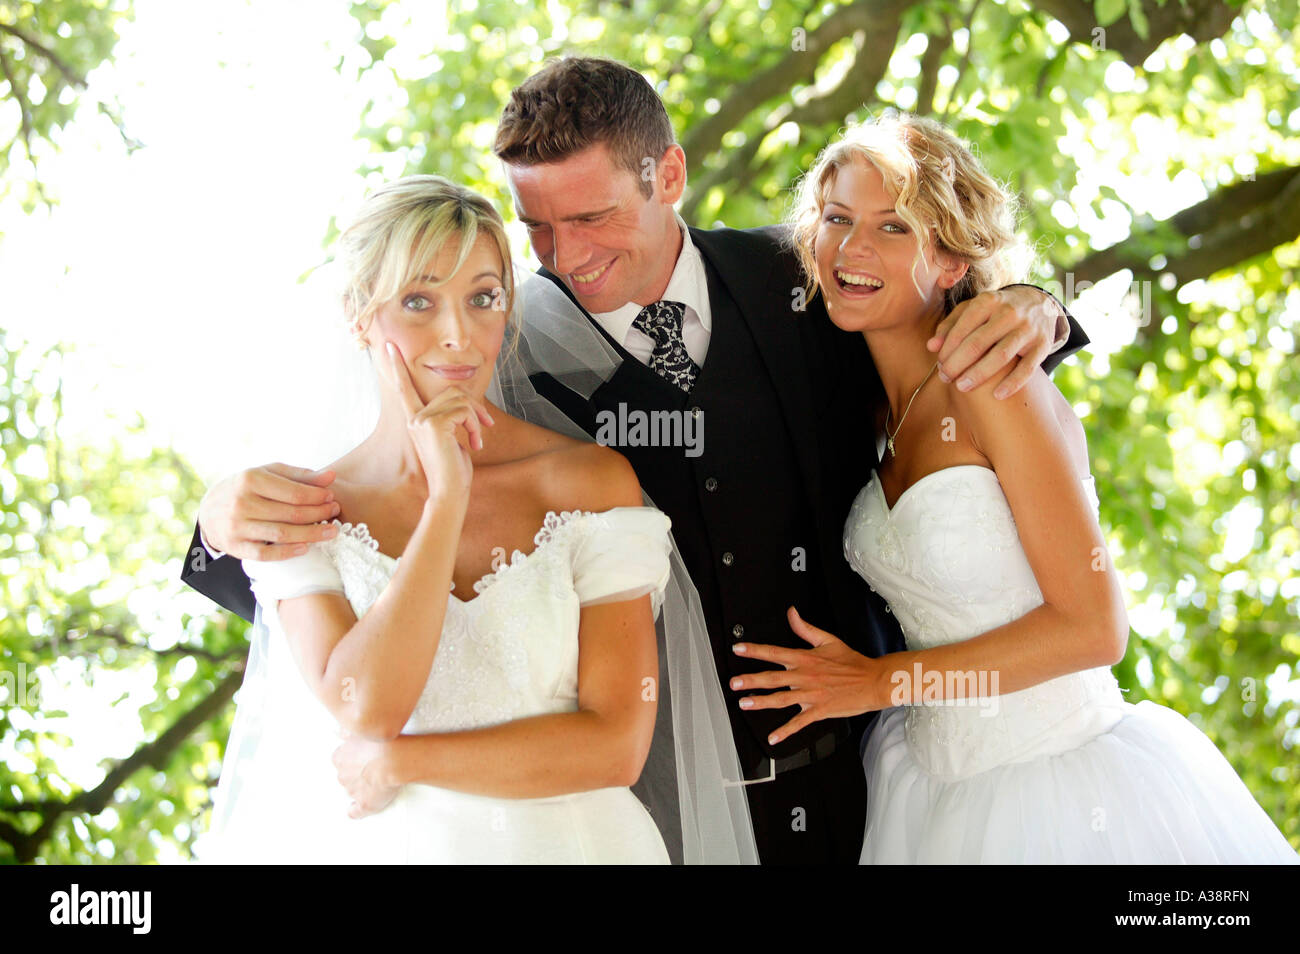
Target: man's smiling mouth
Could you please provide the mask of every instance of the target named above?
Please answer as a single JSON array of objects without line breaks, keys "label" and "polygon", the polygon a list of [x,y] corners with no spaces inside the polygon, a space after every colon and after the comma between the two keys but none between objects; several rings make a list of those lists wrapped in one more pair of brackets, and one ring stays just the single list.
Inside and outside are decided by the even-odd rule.
[{"label": "man's smiling mouth", "polygon": [[579,284],[589,284],[599,279],[612,266],[612,261],[591,272],[583,273],[570,273],[573,280]]}]

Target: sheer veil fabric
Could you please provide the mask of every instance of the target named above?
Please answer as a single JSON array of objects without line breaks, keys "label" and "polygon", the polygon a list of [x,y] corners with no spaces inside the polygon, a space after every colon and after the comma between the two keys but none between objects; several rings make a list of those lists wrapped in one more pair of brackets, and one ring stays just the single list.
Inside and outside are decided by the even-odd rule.
[{"label": "sheer veil fabric", "polygon": [[[670,558],[672,571],[656,621],[659,655],[658,714],[653,742],[641,779],[633,789],[657,824],[675,864],[757,864],[758,859],[744,790],[724,700],[699,599],[675,545]],[[622,360],[583,314],[551,281],[533,274],[516,283],[514,311],[487,399],[516,417],[586,442],[593,439],[535,390],[528,375],[542,369],[572,391],[587,399],[616,372]],[[378,380],[367,353],[354,348],[340,330],[338,352],[326,361],[314,361],[303,386],[312,397],[310,452],[301,462],[314,468],[326,465],[363,441],[378,419]],[[202,856],[223,860],[220,850],[222,831],[236,816],[259,810],[251,801],[258,786],[247,784],[259,771],[259,743],[266,730],[266,718],[275,708],[268,696],[266,661],[271,636],[259,606],[250,635],[250,655],[216,796],[212,823]],[[319,777],[319,766],[301,777]]]}]

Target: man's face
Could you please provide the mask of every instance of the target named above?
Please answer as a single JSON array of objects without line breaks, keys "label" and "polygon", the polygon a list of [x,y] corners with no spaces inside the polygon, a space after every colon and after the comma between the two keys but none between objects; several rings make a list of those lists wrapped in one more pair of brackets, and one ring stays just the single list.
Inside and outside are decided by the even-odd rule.
[{"label": "man's face", "polygon": [[543,266],[561,278],[589,313],[611,312],[632,301],[644,306],[660,299],[672,273],[682,243],[672,206],[681,196],[685,180],[684,153],[675,144],[656,160],[646,162],[647,175],[651,176],[655,190],[649,200],[642,194],[639,176],[619,166],[602,142],[558,162],[528,166],[506,164],[506,172],[519,218],[528,227],[531,243]]}]

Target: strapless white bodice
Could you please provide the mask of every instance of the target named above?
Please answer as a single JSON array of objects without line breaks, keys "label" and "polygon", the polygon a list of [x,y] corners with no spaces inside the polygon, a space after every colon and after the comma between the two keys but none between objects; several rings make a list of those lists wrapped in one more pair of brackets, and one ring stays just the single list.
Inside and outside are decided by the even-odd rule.
[{"label": "strapless white bodice", "polygon": [[[875,474],[855,500],[843,534],[846,560],[887,600],[898,619],[910,650],[921,650],[970,639],[1019,618],[1044,601],[1023,549],[1009,505],[994,470],[976,465],[960,465],[933,472],[906,489],[891,510]],[[993,767],[1070,749],[1110,729],[1121,716],[1122,698],[1110,668],[1097,668],[1063,676],[1018,692],[988,695],[996,686],[996,673],[962,674],[986,698],[908,706],[905,736],[918,762],[937,778],[961,779]],[[1091,475],[1083,481],[1096,508],[1097,499]]]}]

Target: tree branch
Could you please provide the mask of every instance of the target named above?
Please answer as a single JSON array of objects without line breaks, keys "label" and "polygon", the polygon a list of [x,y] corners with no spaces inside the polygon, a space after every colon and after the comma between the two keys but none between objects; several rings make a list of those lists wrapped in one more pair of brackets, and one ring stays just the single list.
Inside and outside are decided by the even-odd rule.
[{"label": "tree branch", "polygon": [[[0,32],[16,38],[37,55],[45,59],[60,75],[66,83],[78,89],[88,89],[88,79],[48,46],[27,32],[11,24],[0,22]],[[30,104],[26,91],[18,86],[9,61],[0,47],[0,68],[20,106],[24,144],[29,158],[35,164],[31,146],[32,140],[35,136]],[[101,101],[97,104],[100,111],[113,123],[129,152],[142,148],[143,144],[128,133],[124,121],[113,108]],[[34,184],[38,194],[43,202],[49,204],[40,180],[36,177]]]},{"label": "tree branch", "polygon": [[953,44],[953,32],[949,28],[945,33],[929,36],[928,43],[920,64],[921,71],[915,112],[920,115],[932,115],[934,97],[937,91],[938,80],[937,75],[946,54]]},{"label": "tree branch", "polygon": [[35,812],[41,816],[41,823],[30,833],[19,832],[15,827],[0,820],[0,835],[13,846],[16,860],[25,863],[32,861],[60,818],[66,814],[98,815],[110,802],[114,794],[137,770],[149,766],[161,771],[173,753],[196,729],[216,716],[230,700],[242,682],[244,666],[242,661],[237,663],[213,691],[176,720],[171,726],[153,741],[142,745],[133,753],[113,766],[100,784],[65,801],[45,799],[30,803],[0,803],[0,812],[14,814]]},{"label": "tree branch", "polygon": [[1039,72],[1038,78],[1035,84],[1035,95],[1040,98],[1046,94],[1046,86],[1048,77],[1054,67],[1065,59],[1067,55],[1067,47],[1062,47],[1052,58],[1045,61],[1042,66]]},{"label": "tree branch", "polygon": [[1285,190],[1300,172],[1300,167],[1284,167],[1257,174],[1254,179],[1244,179],[1221,187],[1201,202],[1177,213],[1170,220],[1179,231],[1189,236],[1210,230],[1233,214],[1273,201]]},{"label": "tree branch", "polygon": [[[28,159],[34,169],[36,160],[32,147],[32,141],[35,135],[30,102],[24,89],[18,84],[9,60],[0,47],[0,72],[8,84],[20,108],[21,136]],[[33,184],[37,195],[41,202],[48,206],[50,203],[39,177],[33,177]]]},{"label": "tree branch", "polygon": [[130,135],[121,116],[111,107],[101,101],[97,104],[99,112],[108,118],[115,126],[129,154],[146,146],[143,142]]},{"label": "tree branch", "polygon": [[[88,630],[82,635],[63,634],[69,643],[79,643],[92,637],[101,638],[127,649],[147,652],[157,657],[186,656],[204,659],[214,663],[221,663],[247,656],[248,651],[245,647],[237,646],[221,653],[217,653],[202,647],[181,643],[162,649],[155,649],[147,644],[136,642],[115,629],[100,627]],[[80,652],[64,652],[63,655],[70,657],[90,654],[90,649]],[[51,643],[38,644],[40,649],[50,647]],[[58,651],[59,643],[56,637],[53,643],[54,648]]]},{"label": "tree branch", "polygon": [[[1139,0],[1148,25],[1148,35],[1145,39],[1138,34],[1127,14],[1105,27],[1100,37],[1105,49],[1116,51],[1130,66],[1137,67],[1167,38],[1185,33],[1192,37],[1198,44],[1224,35],[1241,8],[1218,0]],[[1098,28],[1093,3],[1077,0],[1034,0],[1034,6],[1050,14],[1068,28],[1075,41],[1089,45],[1093,42],[1093,31]]]},{"label": "tree branch", "polygon": [[[1133,233],[1129,238],[1108,248],[1091,253],[1064,271],[1073,273],[1075,286],[1084,281],[1096,282],[1124,268],[1149,276],[1167,272],[1174,274],[1179,284],[1207,277],[1223,269],[1295,239],[1300,233],[1300,167],[1290,167],[1261,174],[1254,182],[1244,181],[1220,189],[1208,198],[1180,212],[1165,222]],[[1188,240],[1184,248],[1163,252],[1168,263],[1157,270],[1150,265],[1152,241],[1160,230],[1171,226]]]},{"label": "tree branch", "polygon": [[34,132],[30,103],[24,89],[18,84],[9,60],[0,46],[0,73],[7,82],[20,108],[21,133],[28,158],[34,161],[31,144]]},{"label": "tree branch", "polygon": [[[1089,254],[1069,268],[1057,269],[1057,279],[1076,289],[1095,283],[1126,268],[1145,281],[1157,281],[1162,274],[1171,274],[1178,285],[1205,278],[1300,237],[1300,166],[1264,173],[1254,182],[1239,182],[1219,190],[1213,195],[1168,219],[1134,231],[1124,242]],[[1162,332],[1160,315],[1147,315],[1138,328],[1135,343],[1147,348]],[[1170,248],[1170,231],[1187,238],[1178,248]],[[1252,207],[1238,201],[1245,195],[1264,199]],[[1159,253],[1166,260],[1160,268],[1151,266],[1151,259]]]},{"label": "tree branch", "polygon": [[692,222],[700,203],[713,186],[724,183],[741,188],[769,164],[770,160],[755,169],[751,165],[766,136],[790,119],[797,118],[800,129],[814,129],[831,124],[840,125],[848,115],[873,99],[876,86],[884,74],[898,37],[904,3],[891,17],[884,10],[877,16],[871,29],[862,31],[854,61],[837,86],[800,104],[788,101],[773,110],[760,131],[729,152],[724,163],[698,177],[682,207],[683,218]]},{"label": "tree branch", "polygon": [[85,77],[78,73],[48,47],[16,27],[6,23],[0,22],[0,31],[7,33],[17,38],[44,58],[62,74],[68,82],[77,87],[83,89],[88,85]]},{"label": "tree branch", "polygon": [[18,846],[26,840],[28,836],[12,825],[0,818],[0,839],[7,843],[14,848],[16,855],[18,851]]},{"label": "tree branch", "polygon": [[1294,177],[1277,198],[1212,231],[1195,235],[1189,239],[1187,250],[1181,254],[1168,256],[1168,264],[1160,271],[1173,273],[1180,285],[1199,278],[1203,278],[1296,239],[1300,234],[1300,175]]},{"label": "tree branch", "polygon": [[953,110],[956,100],[956,94],[969,68],[975,43],[973,28],[973,22],[982,0],[973,0],[964,20],[963,27],[966,33],[966,49],[957,67],[957,74],[946,100],[943,115],[940,119],[945,119]]},{"label": "tree branch", "polygon": [[803,50],[792,49],[773,65],[756,73],[748,80],[734,86],[716,113],[700,121],[682,139],[681,144],[690,161],[698,164],[720,147],[723,137],[738,126],[761,104],[791,90],[795,85],[811,83],[815,78],[816,68],[826,51],[838,41],[859,31],[872,32],[881,19],[896,18],[913,0],[857,0],[839,8],[807,35]]}]

